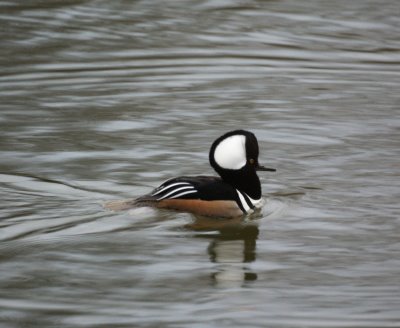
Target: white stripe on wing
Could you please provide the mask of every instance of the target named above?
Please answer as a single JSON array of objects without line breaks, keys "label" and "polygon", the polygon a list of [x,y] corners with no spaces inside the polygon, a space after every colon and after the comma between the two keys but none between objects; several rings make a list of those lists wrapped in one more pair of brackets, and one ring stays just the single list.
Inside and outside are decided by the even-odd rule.
[{"label": "white stripe on wing", "polygon": [[159,190],[153,193],[152,196],[158,195],[159,194],[173,187],[180,185],[190,185],[190,183],[186,182],[178,182],[176,183],[172,183],[174,184],[167,185],[163,187]]},{"label": "white stripe on wing", "polygon": [[194,191],[195,193],[196,191],[193,186],[189,185],[190,186],[186,186],[175,189],[166,194],[167,195],[162,196],[156,200],[161,200],[166,198],[170,196],[179,191],[184,190],[190,189]]},{"label": "white stripe on wing", "polygon": [[178,198],[187,194],[195,193],[198,191],[194,190],[188,190],[190,191],[183,192],[173,196],[168,199],[171,199]]}]

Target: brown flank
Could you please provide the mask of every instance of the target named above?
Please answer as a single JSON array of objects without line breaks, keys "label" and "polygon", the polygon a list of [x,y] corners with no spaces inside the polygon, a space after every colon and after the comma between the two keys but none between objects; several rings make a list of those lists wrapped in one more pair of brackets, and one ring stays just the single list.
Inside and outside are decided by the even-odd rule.
[{"label": "brown flank", "polygon": [[155,207],[166,209],[172,209],[181,211],[190,212],[195,214],[207,216],[224,217],[234,217],[244,215],[240,209],[235,201],[218,200],[214,201],[207,201],[195,199],[167,199],[154,203]]}]

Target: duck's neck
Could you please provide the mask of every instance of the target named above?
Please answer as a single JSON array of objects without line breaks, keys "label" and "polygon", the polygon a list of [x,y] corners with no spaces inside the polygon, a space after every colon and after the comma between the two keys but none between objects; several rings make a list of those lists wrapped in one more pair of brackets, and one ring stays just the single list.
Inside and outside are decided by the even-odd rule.
[{"label": "duck's neck", "polygon": [[254,170],[251,171],[246,170],[238,172],[225,171],[220,173],[220,175],[223,180],[242,192],[243,192],[253,199],[256,200],[260,199],[262,195],[261,184],[259,178]]}]

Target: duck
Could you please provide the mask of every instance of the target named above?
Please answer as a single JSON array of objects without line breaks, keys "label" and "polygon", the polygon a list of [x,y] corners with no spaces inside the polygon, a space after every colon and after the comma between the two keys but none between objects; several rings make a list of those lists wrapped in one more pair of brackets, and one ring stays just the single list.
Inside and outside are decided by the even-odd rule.
[{"label": "duck", "polygon": [[260,210],[264,204],[260,179],[257,174],[258,171],[268,171],[275,172],[277,169],[265,167],[259,164],[259,147],[257,138],[252,132],[245,130],[232,130],[219,137],[212,143],[209,153],[209,163],[219,176],[183,176],[171,178],[157,187],[149,193],[132,200],[118,201],[113,201],[106,203],[105,207],[112,210],[120,210],[138,207],[150,207],[191,213],[198,216],[228,218],[248,215]]}]

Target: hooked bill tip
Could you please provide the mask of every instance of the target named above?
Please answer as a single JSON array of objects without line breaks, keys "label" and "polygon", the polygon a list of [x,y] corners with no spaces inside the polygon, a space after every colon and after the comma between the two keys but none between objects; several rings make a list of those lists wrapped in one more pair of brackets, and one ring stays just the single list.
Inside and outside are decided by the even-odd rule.
[{"label": "hooked bill tip", "polygon": [[276,172],[276,169],[272,168],[268,168],[263,166],[259,166],[255,169],[258,171],[265,171]]}]

